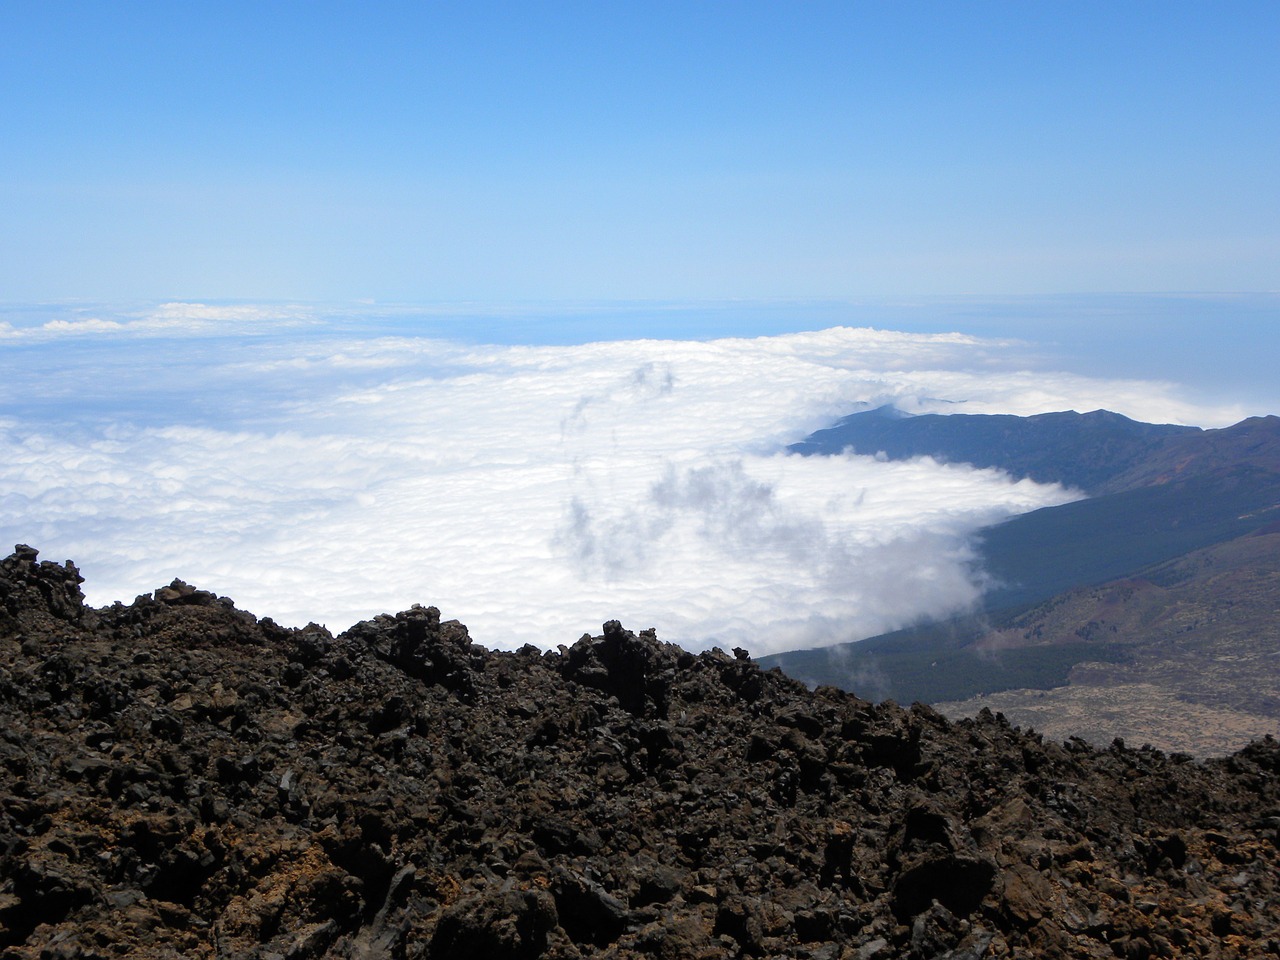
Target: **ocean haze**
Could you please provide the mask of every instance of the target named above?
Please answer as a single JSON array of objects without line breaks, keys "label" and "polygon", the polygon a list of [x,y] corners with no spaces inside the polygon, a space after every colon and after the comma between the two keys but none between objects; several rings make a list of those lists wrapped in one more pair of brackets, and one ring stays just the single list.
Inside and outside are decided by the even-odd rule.
[{"label": "ocean haze", "polygon": [[[972,606],[985,586],[970,543],[976,529],[1018,512],[1075,498],[1077,492],[929,459],[887,464],[869,456],[802,458],[785,454],[787,445],[863,405],[896,401],[906,409],[1022,414],[1103,407],[1143,420],[1223,425],[1255,411],[1239,403],[1199,404],[1195,391],[1169,381],[1085,375],[1055,343],[993,335],[1009,306],[999,301],[983,337],[947,328],[950,308],[883,305],[882,324],[863,326],[874,304],[666,304],[391,307],[178,302],[112,308],[99,305],[10,306],[0,331],[3,537],[81,564],[94,603],[127,600],[179,576],[288,624],[317,619],[338,630],[375,613],[429,602],[467,623],[481,644],[555,646],[614,618],[691,646],[741,644],[759,653],[852,640]],[[809,328],[843,316],[849,325]],[[1074,328],[1067,310],[1057,332]]]}]

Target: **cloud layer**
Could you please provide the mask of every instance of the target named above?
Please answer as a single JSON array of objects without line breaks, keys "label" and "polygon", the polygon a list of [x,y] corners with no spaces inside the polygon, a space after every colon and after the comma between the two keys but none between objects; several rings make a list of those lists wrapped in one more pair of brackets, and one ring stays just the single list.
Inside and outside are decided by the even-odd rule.
[{"label": "cloud layer", "polygon": [[864,402],[1017,414],[1105,407],[1140,418],[1204,423],[1232,416],[1183,404],[1169,385],[1099,380],[1023,369],[1021,345],[954,334],[926,335],[844,328],[751,339],[632,341],[562,346],[480,346],[400,332],[369,337],[294,309],[208,308],[186,303],[130,317],[58,319],[5,333],[26,352],[0,396],[12,414],[0,421],[0,535],[82,565],[91,603],[127,600],[179,576],[290,625],[315,619],[337,630],[376,613],[428,602],[468,624],[477,641],[492,646],[563,644],[613,618],[690,646],[742,644],[756,654],[853,639],[966,607],[983,588],[969,544],[975,529],[1013,514],[1072,498],[1072,492],[927,459],[890,464],[865,455],[800,459],[783,448]]}]

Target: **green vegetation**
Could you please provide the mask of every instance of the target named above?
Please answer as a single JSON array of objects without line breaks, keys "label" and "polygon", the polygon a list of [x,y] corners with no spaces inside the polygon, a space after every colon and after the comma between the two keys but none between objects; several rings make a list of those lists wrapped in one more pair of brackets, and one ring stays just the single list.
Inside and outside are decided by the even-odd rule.
[{"label": "green vegetation", "polygon": [[831,684],[873,700],[892,699],[901,703],[950,701],[1007,690],[1026,688],[1049,689],[1067,684],[1070,669],[1080,662],[1124,663],[1127,656],[1124,644],[1099,642],[1015,648],[992,653],[953,646],[945,635],[948,624],[885,635],[865,643],[845,646],[836,651],[812,650],[761,658],[761,666],[779,666],[785,673],[812,684]]}]

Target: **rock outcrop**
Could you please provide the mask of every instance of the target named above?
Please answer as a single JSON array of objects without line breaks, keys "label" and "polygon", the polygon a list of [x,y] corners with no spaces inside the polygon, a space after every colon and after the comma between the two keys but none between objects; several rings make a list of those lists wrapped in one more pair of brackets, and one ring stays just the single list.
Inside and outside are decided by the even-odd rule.
[{"label": "rock outcrop", "polygon": [[776,672],[763,672],[740,651],[693,654],[614,624],[559,651],[490,652],[472,643],[464,626],[425,606],[364,622],[336,637],[320,626],[286,629],[179,581],[126,605],[85,609],[75,566],[39,562],[34,550],[21,546],[0,567],[0,958],[143,957],[375,958],[780,957],[844,960],[898,957],[1248,957],[1280,954],[1280,744],[1267,739],[1218,762],[1150,751],[1049,742],[990,713],[953,724],[928,708],[875,705],[829,687],[811,691]]}]

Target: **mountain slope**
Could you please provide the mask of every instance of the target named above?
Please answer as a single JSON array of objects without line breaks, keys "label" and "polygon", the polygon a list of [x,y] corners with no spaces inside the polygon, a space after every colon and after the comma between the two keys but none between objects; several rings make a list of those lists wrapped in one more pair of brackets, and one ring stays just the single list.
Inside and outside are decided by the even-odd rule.
[{"label": "mountain slope", "polygon": [[0,565],[0,951],[3,958],[402,958],[518,960],[601,957],[678,960],[784,955],[799,960],[1011,956],[1241,956],[1280,951],[1279,744],[1270,740],[1208,765],[1147,750],[1051,744],[988,713],[954,725],[929,709],[876,706],[830,688],[813,692],[738,655],[689,653],[614,623],[558,653],[492,653],[472,644],[463,626],[424,606],[363,622],[336,638],[317,625],[289,631],[179,581],[127,605],[85,609],[74,565],[43,562],[24,546]]},{"label": "mountain slope", "polygon": [[1016,617],[1006,628],[981,634],[970,647],[979,656],[1021,646],[1065,648],[1101,638],[1124,652],[1118,663],[1102,664],[1085,659],[1071,670],[1063,685],[1052,690],[1015,690],[940,706],[948,715],[960,715],[989,706],[1054,737],[1079,736],[1102,741],[1114,736],[1195,753],[1224,753],[1251,739],[1280,731],[1280,528],[1274,528],[1198,551],[1147,571],[1143,578],[1075,590]]},{"label": "mountain slope", "polygon": [[1205,473],[1185,472],[1167,481],[1022,514],[981,532],[978,548],[981,567],[995,583],[983,599],[988,610],[1036,602],[1076,586],[1105,582],[1199,549],[1247,534],[1280,517],[1280,472],[1246,464],[1229,464]]},{"label": "mountain slope", "polygon": [[[983,654],[983,637],[1013,628],[1031,605],[1063,606],[1066,592],[1175,566],[1190,554],[1246,537],[1280,519],[1280,417],[1251,418],[1226,429],[1175,433],[1146,441],[1145,453],[1099,481],[1097,496],[1022,515],[981,532],[980,565],[993,581],[980,614],[918,627],[825,650],[796,651],[761,660],[810,682],[827,683],[904,701],[957,701],[1016,688],[1052,688],[1066,685],[1077,663],[1096,662],[1103,673],[1116,673],[1135,653],[1106,634],[1093,636],[1090,643],[1016,645],[997,660]],[[1268,723],[1270,714],[1244,706],[1249,723],[1237,723],[1236,744]],[[1280,586],[1268,585],[1265,603],[1280,611]],[[1246,688],[1237,684],[1234,695],[1242,706],[1248,699]],[[1260,562],[1280,568],[1280,555],[1270,553]],[[1234,601],[1224,592],[1218,603],[1225,610]],[[1208,604],[1218,584],[1199,599]],[[1212,639],[1202,635],[1207,659]]]},{"label": "mountain slope", "polygon": [[1168,437],[1154,447],[1147,455],[1129,462],[1125,470],[1114,475],[1103,488],[1103,492],[1114,492],[1164,485],[1184,477],[1199,475],[1218,475],[1249,467],[1270,473],[1280,472],[1280,417],[1272,416],[1252,417],[1226,428]]},{"label": "mountain slope", "polygon": [[790,652],[761,660],[809,683],[831,683],[873,698],[934,703],[952,717],[989,707],[1058,739],[1079,735],[1105,744],[1114,736],[1198,755],[1221,755],[1262,735],[1280,733],[1280,528],[1274,525],[1252,534],[1205,548],[1102,585],[1074,588],[1041,603],[929,624],[834,648]]},{"label": "mountain slope", "polygon": [[906,416],[888,408],[853,415],[791,449],[805,452],[838,451],[849,438],[870,438],[871,446],[892,458],[925,454],[954,459],[964,456],[977,465],[995,467],[1046,482],[1061,482],[1094,488],[1098,493],[1086,499],[1021,515],[981,532],[978,565],[992,582],[982,605],[989,611],[1037,602],[1078,585],[1101,583],[1206,546],[1241,536],[1280,516],[1280,417],[1253,418],[1217,431],[1139,423],[1109,412],[1047,414],[1028,418],[974,415]]}]

